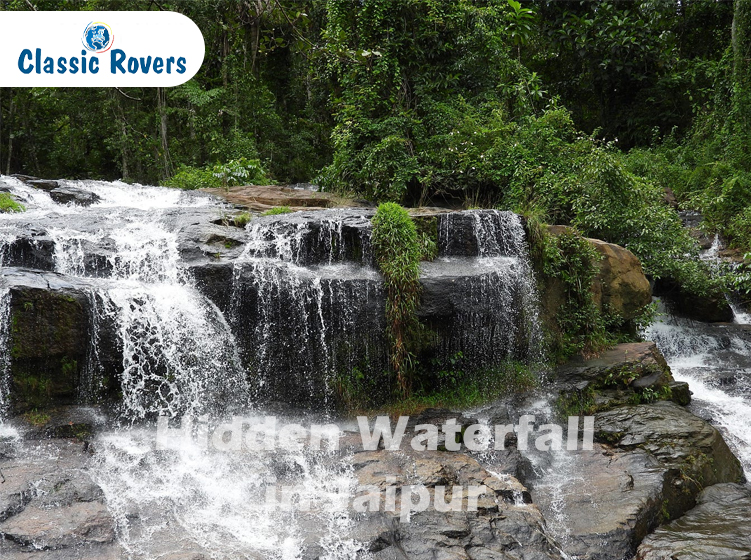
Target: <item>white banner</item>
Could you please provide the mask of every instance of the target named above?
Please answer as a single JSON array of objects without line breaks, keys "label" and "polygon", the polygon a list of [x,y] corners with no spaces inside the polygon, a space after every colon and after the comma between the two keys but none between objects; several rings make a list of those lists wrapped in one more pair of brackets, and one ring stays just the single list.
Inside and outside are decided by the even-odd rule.
[{"label": "white banner", "polygon": [[69,12],[0,11],[0,87],[133,87],[175,86],[187,81],[197,73],[203,61],[205,49],[202,33],[191,19],[175,12],[153,11],[92,12],[88,11]]}]

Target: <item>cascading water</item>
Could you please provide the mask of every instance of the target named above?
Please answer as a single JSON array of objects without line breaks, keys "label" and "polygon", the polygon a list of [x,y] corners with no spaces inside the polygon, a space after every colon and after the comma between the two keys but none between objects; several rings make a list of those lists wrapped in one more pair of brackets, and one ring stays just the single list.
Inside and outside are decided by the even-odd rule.
[{"label": "cascading water", "polygon": [[471,357],[472,366],[479,369],[490,367],[504,360],[517,360],[532,364],[543,360],[542,334],[538,313],[539,305],[534,278],[529,260],[525,231],[519,216],[510,212],[488,210],[449,213],[438,218],[438,258],[433,262],[423,264],[423,274],[428,277],[456,276],[461,286],[457,291],[458,299],[454,302],[455,318],[450,324],[434,325],[441,336],[438,351],[439,361],[445,363],[458,353]]},{"label": "cascading water", "polygon": [[[307,513],[265,508],[266,493],[278,483],[294,485],[305,502],[335,496],[357,480],[342,453],[316,452],[295,447],[282,439],[274,452],[256,455],[214,452],[189,437],[169,451],[158,448],[151,420],[157,415],[223,418],[233,413],[258,414],[256,396],[325,407],[349,374],[388,371],[383,291],[370,246],[370,210],[302,212],[286,216],[255,217],[244,230],[221,225],[226,207],[206,196],[168,189],[91,181],[57,183],[94,203],[85,207],[56,203],[49,194],[4,176],[0,183],[28,207],[24,214],[4,215],[0,225],[0,265],[13,268],[15,276],[52,270],[84,293],[90,315],[80,400],[96,402],[105,372],[115,370],[123,426],[102,431],[94,441],[89,473],[104,492],[125,558],[153,559],[176,551],[215,558],[344,559],[369,557],[352,537],[354,521],[347,512],[314,506]],[[480,367],[515,357],[535,360],[540,349],[533,278],[527,259],[523,228],[517,215],[491,211],[448,214],[438,218],[439,259],[424,266],[425,317],[434,322],[436,361],[447,360],[458,352]],[[8,361],[9,296],[0,291],[0,351]],[[435,309],[445,304],[451,316],[435,315]],[[450,245],[453,237],[464,239],[464,247]],[[220,279],[218,289],[211,289],[212,274]],[[8,392],[0,387],[0,403]]]},{"label": "cascading water", "polygon": [[[751,331],[749,326],[749,315],[741,310],[729,296],[728,301],[734,313],[733,324],[709,324],[670,315],[663,304],[659,301],[657,321],[647,328],[644,334],[646,339],[654,341],[665,356],[676,380],[688,382],[693,394],[691,408],[697,415],[705,417],[721,429],[736,455],[741,461],[747,476],[751,475]],[[719,235],[715,235],[709,247],[701,253],[700,258],[719,271],[722,245]],[[697,227],[702,217],[696,213],[685,213],[684,222],[690,227]]]},{"label": "cascading water", "polygon": [[243,347],[251,350],[246,358],[260,398],[283,395],[296,401],[326,406],[337,382],[357,368],[387,370],[383,320],[383,293],[379,275],[371,263],[369,216],[353,211],[334,210],[314,213],[295,213],[284,219],[272,218],[255,218],[248,226],[248,241],[243,252],[234,263],[230,319]]},{"label": "cascading water", "polygon": [[[82,279],[90,305],[89,340],[82,395],[94,399],[98,377],[115,346],[121,356],[118,371],[123,417],[129,420],[147,419],[158,414],[187,418],[207,414],[217,418],[251,410],[247,384],[232,330],[217,306],[201,294],[183,261],[175,213],[212,212],[217,219],[224,210],[219,203],[210,209],[208,197],[186,195],[176,190],[94,182],[63,182],[69,187],[97,194],[99,201],[87,209],[55,204],[49,197],[9,177],[0,179],[29,208],[25,214],[6,216],[0,229],[8,247],[31,222],[42,231],[39,244],[51,247],[51,267],[65,277]],[[307,513],[265,507],[266,491],[281,482],[302,490],[300,499],[315,502],[354,485],[354,476],[339,455],[298,449],[281,439],[277,450],[259,455],[217,453],[187,437],[171,450],[159,450],[152,425],[147,421],[100,433],[93,443],[92,478],[103,489],[125,558],[151,559],[177,550],[213,558],[259,558],[298,559],[304,550],[320,550],[320,558],[347,559],[355,557],[356,542],[345,537],[352,523],[346,512],[313,510]],[[309,284],[297,293],[310,308],[308,331],[302,331],[330,362],[337,351],[327,327],[334,298],[347,300],[345,290],[338,290],[343,270],[338,260],[340,224],[334,221],[320,237],[331,249],[321,275],[308,275]],[[0,347],[4,370],[8,357],[9,291],[2,285],[0,304]],[[352,311],[345,309],[335,323],[350,329]],[[0,403],[6,403],[6,385],[0,386]],[[365,274],[368,284],[377,282],[372,270]],[[29,253],[7,252],[17,261]],[[351,292],[349,301],[356,302],[364,294]],[[257,284],[267,288],[262,275]],[[106,339],[111,330],[117,340]]]},{"label": "cascading water", "polygon": [[10,350],[9,346],[10,312],[10,294],[7,287],[0,286],[0,425],[7,414],[9,405],[9,399],[10,381],[9,377],[10,369]]},{"label": "cascading water", "polygon": [[676,380],[688,382],[693,395],[690,407],[695,414],[706,418],[722,430],[728,443],[742,463],[747,476],[751,475],[751,329],[744,325],[726,324],[708,324],[668,315],[662,307],[663,313],[654,324],[646,329],[645,338],[654,341],[665,356]]}]

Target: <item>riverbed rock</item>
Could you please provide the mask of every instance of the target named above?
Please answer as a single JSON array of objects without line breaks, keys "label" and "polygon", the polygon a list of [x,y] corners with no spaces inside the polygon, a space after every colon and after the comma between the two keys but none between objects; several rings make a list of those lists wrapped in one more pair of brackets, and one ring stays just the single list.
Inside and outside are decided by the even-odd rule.
[{"label": "riverbed rock", "polygon": [[[41,272],[18,268],[4,268],[0,284],[9,290],[10,304],[10,328],[8,344],[10,351],[11,381],[11,401],[14,412],[19,413],[29,410],[76,404],[85,384],[83,377],[90,345],[93,293],[97,280],[71,277],[51,272]],[[109,375],[111,365],[114,369],[121,357],[113,326],[102,323],[99,327],[100,340],[108,343],[102,350],[103,363]],[[101,380],[107,388],[112,386],[109,377]]]},{"label": "riverbed rock", "polygon": [[746,486],[734,484],[717,484],[706,489],[697,497],[697,506],[681,517],[659,528],[642,542],[636,556],[637,560],[703,560],[707,559],[748,560],[751,556],[751,490]]},{"label": "riverbed rock", "polygon": [[[286,206],[294,210],[316,208],[321,209],[339,206],[338,198],[333,194],[303,189],[295,189],[282,186],[269,185],[265,186],[249,185],[251,186],[232,186],[227,189],[219,188],[200,189],[204,192],[223,198],[229,203],[256,211],[265,211],[275,207]],[[347,204],[356,206],[358,204]]]},{"label": "riverbed rock", "polygon": [[665,303],[669,311],[676,316],[683,317],[697,321],[710,323],[719,322],[732,322],[734,315],[731,307],[722,292],[705,295],[688,293],[679,286],[665,279],[655,282],[655,292]]},{"label": "riverbed rock", "polygon": [[616,314],[626,320],[634,319],[644,307],[651,302],[651,287],[642,269],[641,262],[633,253],[621,246],[595,239],[587,239],[602,257],[597,263],[598,271],[592,286],[595,302],[600,308]]},{"label": "riverbed rock", "polygon": [[[376,560],[409,558],[416,560],[431,560],[438,558],[462,560],[499,558],[539,560],[563,558],[554,540],[546,533],[545,522],[538,508],[532,503],[525,487],[511,476],[493,476],[480,466],[475,459],[459,453],[443,452],[397,453],[386,451],[358,453],[351,459],[359,484],[375,486],[383,491],[392,486],[423,485],[430,495],[431,505],[424,511],[412,513],[408,522],[399,520],[401,497],[397,498],[397,514],[384,511],[356,513],[356,525],[353,537],[364,544],[363,553]],[[440,513],[434,509],[436,487],[444,487],[447,499],[455,489],[464,488],[462,511]],[[489,492],[478,499],[476,511],[466,511],[468,486],[485,486]]]},{"label": "riverbed rock", "polygon": [[[602,310],[616,314],[628,321],[635,318],[645,306],[651,302],[651,286],[643,271],[640,260],[630,251],[621,246],[596,239],[586,238],[601,257],[596,264],[599,270],[593,281],[592,290],[596,304]],[[556,279],[541,278],[544,286],[543,294],[545,307],[556,310],[565,299],[563,283]],[[573,230],[568,226],[552,225],[547,228],[548,234],[556,236]]]},{"label": "riverbed rock", "polygon": [[696,497],[703,488],[719,483],[740,482],[744,479],[743,469],[739,461],[733,454],[719,431],[713,426],[672,402],[662,401],[651,404],[622,407],[596,414],[595,438],[623,450],[640,449],[647,451],[660,461],[665,469],[665,488],[666,510],[672,519],[694,506]]},{"label": "riverbed rock", "polygon": [[565,553],[577,560],[621,560],[630,556],[641,541],[659,522],[663,496],[664,471],[658,460],[645,451],[639,450],[628,452],[596,443],[593,450],[569,453],[564,457],[548,457],[551,463],[543,466],[544,474],[540,481],[530,480],[532,496],[545,515],[549,529],[557,538]]},{"label": "riverbed rock", "polygon": [[89,456],[83,444],[68,440],[56,439],[30,442],[22,440],[3,442],[0,457],[0,469],[6,481],[0,485],[0,520],[0,557],[12,560],[23,558],[33,560],[88,558],[121,558],[120,547],[115,542],[115,521],[105,505],[102,490],[91,478],[86,470]]},{"label": "riverbed rock", "polygon": [[79,206],[88,206],[100,201],[100,197],[96,194],[90,191],[68,185],[64,186],[59,186],[49,191],[50,197],[59,204],[71,204]]},{"label": "riverbed rock", "polygon": [[664,357],[654,343],[648,341],[637,343],[622,343],[595,356],[586,358],[580,355],[575,356],[556,370],[555,383],[560,392],[559,403],[565,409],[570,404],[587,402],[582,408],[591,410],[604,410],[616,406],[660,399],[672,399],[680,404],[687,404],[687,386],[675,384],[676,392],[673,396],[674,379]]}]

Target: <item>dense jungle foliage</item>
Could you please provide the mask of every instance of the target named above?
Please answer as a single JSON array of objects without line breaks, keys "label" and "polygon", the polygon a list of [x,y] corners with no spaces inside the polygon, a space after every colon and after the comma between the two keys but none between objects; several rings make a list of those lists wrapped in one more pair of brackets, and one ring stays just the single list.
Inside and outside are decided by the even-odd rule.
[{"label": "dense jungle foliage", "polygon": [[[583,234],[626,245],[642,259],[646,273],[696,295],[715,292],[722,286],[699,259],[696,242],[685,232],[675,208],[666,203],[666,188],[674,194],[680,207],[702,211],[708,231],[718,232],[742,251],[751,249],[751,0],[512,1],[508,0],[196,0],[190,2],[141,0],[0,0],[0,9],[178,10],[193,19],[205,34],[206,56],[202,69],[192,81],[175,88],[0,89],[0,171],[50,177],[119,179],[187,188],[240,184],[315,182],[328,189],[385,202],[510,208],[542,222],[575,225]],[[742,267],[731,282],[751,285]]]}]

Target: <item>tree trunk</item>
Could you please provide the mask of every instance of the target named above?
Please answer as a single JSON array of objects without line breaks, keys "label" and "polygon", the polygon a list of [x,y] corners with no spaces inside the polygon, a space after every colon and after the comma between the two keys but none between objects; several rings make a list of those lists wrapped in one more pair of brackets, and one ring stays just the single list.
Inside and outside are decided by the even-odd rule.
[{"label": "tree trunk", "polygon": [[734,79],[734,97],[733,101],[735,116],[736,132],[741,133],[747,138],[751,124],[751,0],[735,0],[734,16],[732,26],[733,67]]},{"label": "tree trunk", "polygon": [[166,90],[163,88],[157,88],[157,95],[160,120],[160,136],[164,167],[164,178],[167,179],[172,175],[170,154],[169,153],[167,130],[166,96]]},{"label": "tree trunk", "polygon": [[13,91],[14,90],[10,89],[10,102],[8,120],[8,155],[6,169],[6,175],[10,175],[11,169],[12,152],[13,144],[13,130],[14,102]]}]

